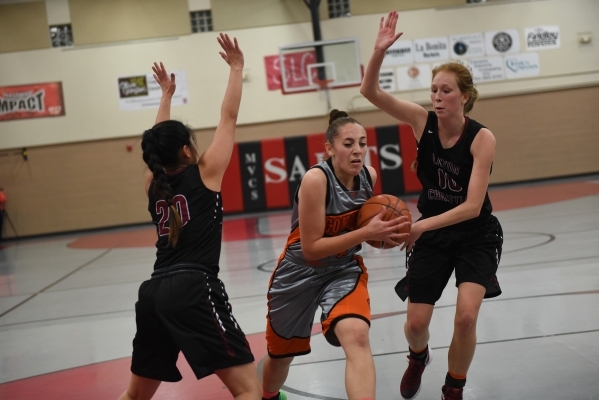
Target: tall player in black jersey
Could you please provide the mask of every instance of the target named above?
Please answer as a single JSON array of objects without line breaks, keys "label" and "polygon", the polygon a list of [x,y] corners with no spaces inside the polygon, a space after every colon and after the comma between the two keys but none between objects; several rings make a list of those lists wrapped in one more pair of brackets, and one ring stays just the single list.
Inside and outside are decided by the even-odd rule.
[{"label": "tall player in black jersey", "polygon": [[498,296],[501,292],[495,276],[500,258],[503,239],[500,224],[491,213],[492,209],[487,192],[496,141],[490,130],[466,116],[472,108],[478,95],[469,70],[458,62],[450,62],[433,68],[430,97],[435,111],[428,112],[420,105],[398,99],[380,88],[378,78],[385,52],[403,33],[395,33],[398,16],[396,11],[381,19],[374,50],[366,70],[360,92],[376,106],[390,115],[410,125],[414,131],[418,146],[416,171],[423,188],[417,206],[423,217],[412,225],[410,236],[401,249],[407,248],[408,274],[395,288],[403,301],[408,298],[407,319],[404,328],[410,351],[408,358],[409,365],[403,377],[400,388],[402,398],[413,399],[419,393],[422,372],[432,359],[428,346],[429,328],[434,306],[455,270],[458,292],[453,336],[448,355],[448,371],[442,391],[442,399],[461,399],[468,369],[473,358],[476,344],[476,322],[483,298]]},{"label": "tall player in black jersey", "polygon": [[153,65],[154,76],[163,91],[155,126],[144,132],[142,140],[143,158],[150,169],[145,186],[149,199],[148,209],[158,233],[156,260],[152,277],[140,286],[136,310],[137,332],[133,341],[132,376],[128,388],[119,399],[150,399],[163,381],[174,382],[183,379],[175,364],[181,350],[198,379],[214,373],[221,379],[235,398],[241,400],[260,399],[261,390],[249,345],[234,317],[223,284],[218,278],[222,230],[222,200],[220,194],[222,180],[233,150],[235,127],[241,99],[244,58],[235,38],[233,42],[226,34],[221,34],[217,39],[223,50],[220,54],[230,67],[228,84],[221,108],[221,117],[212,142],[202,155],[198,155],[192,130],[178,121],[170,120],[171,100],[176,88],[174,74],[168,74],[162,63]]}]

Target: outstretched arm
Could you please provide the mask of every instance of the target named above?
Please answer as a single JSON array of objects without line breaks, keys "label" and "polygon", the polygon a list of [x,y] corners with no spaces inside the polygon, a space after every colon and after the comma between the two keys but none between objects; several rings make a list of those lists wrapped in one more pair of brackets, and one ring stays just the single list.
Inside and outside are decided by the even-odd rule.
[{"label": "outstretched arm", "polygon": [[200,173],[205,184],[210,190],[220,191],[223,177],[230,160],[235,142],[234,137],[236,125],[242,94],[242,74],[244,63],[244,56],[238,45],[236,38],[230,39],[228,35],[221,33],[217,39],[224,52],[220,52],[221,56],[230,67],[230,71],[228,83],[224,98],[222,103],[220,121],[218,125],[212,142],[199,160]]},{"label": "outstretched arm", "polygon": [[397,119],[410,125],[413,129],[417,139],[419,140],[427,120],[427,112],[423,107],[417,104],[399,99],[380,88],[379,81],[379,75],[381,66],[387,49],[403,34],[402,32],[396,33],[396,26],[398,18],[397,12],[393,11],[388,14],[386,20],[383,16],[380,21],[379,29],[373,53],[367,66],[360,90],[361,94],[377,107]]},{"label": "outstretched arm", "polygon": [[168,74],[162,62],[159,65],[155,62],[152,68],[154,73],[153,76],[162,89],[162,95],[155,123],[163,122],[170,119],[171,101],[176,89],[175,77],[174,73]]}]

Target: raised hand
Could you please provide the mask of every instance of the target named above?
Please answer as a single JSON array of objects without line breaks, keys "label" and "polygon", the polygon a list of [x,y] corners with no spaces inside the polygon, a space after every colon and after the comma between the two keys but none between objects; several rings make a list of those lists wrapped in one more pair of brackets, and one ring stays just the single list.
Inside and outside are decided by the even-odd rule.
[{"label": "raised hand", "polygon": [[244,64],[244,58],[243,54],[238,45],[236,37],[232,42],[227,34],[220,33],[219,37],[217,37],[217,40],[224,51],[219,53],[224,60],[229,64],[231,68],[243,68]]},{"label": "raised hand", "polygon": [[153,73],[154,71],[153,77],[161,87],[163,96],[166,94],[172,96],[175,92],[176,88],[175,77],[174,73],[168,74],[162,62],[158,65],[156,61],[152,67]]},{"label": "raised hand", "polygon": [[375,43],[375,49],[380,50],[386,51],[404,32],[395,33],[397,23],[398,19],[398,14],[396,11],[392,11],[388,14],[387,18],[381,17],[379,29]]}]

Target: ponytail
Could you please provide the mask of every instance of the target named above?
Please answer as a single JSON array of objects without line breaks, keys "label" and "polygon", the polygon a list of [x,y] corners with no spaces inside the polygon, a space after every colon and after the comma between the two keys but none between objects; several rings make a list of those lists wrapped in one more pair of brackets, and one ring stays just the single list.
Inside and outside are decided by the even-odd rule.
[{"label": "ponytail", "polygon": [[155,132],[151,129],[145,131],[142,138],[143,159],[152,173],[154,183],[153,187],[156,198],[163,200],[168,204],[169,214],[168,220],[169,224],[169,228],[168,243],[174,247],[176,246],[182,225],[182,221],[176,206],[172,203],[173,197],[173,193],[163,166],[161,159],[156,152],[157,142]]}]

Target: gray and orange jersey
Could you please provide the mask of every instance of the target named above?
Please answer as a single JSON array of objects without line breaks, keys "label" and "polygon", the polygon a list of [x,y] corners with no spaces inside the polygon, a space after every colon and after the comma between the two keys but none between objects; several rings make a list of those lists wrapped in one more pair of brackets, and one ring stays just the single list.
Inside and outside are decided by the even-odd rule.
[{"label": "gray and orange jersey", "polygon": [[[356,183],[355,190],[349,190],[342,185],[335,175],[331,161],[327,160],[312,167],[321,169],[325,173],[327,180],[327,197],[325,213],[326,222],[324,236],[328,237],[340,235],[355,229],[358,211],[363,203],[373,195],[371,178],[367,168],[363,167],[359,174],[355,177]],[[361,245],[355,246],[341,253],[315,261],[307,261],[301,249],[297,191],[296,193],[293,206],[291,232],[287,241],[286,249],[282,256],[287,257],[296,264],[302,264],[312,266],[318,266],[337,265],[347,263],[355,253],[361,249]]]}]

